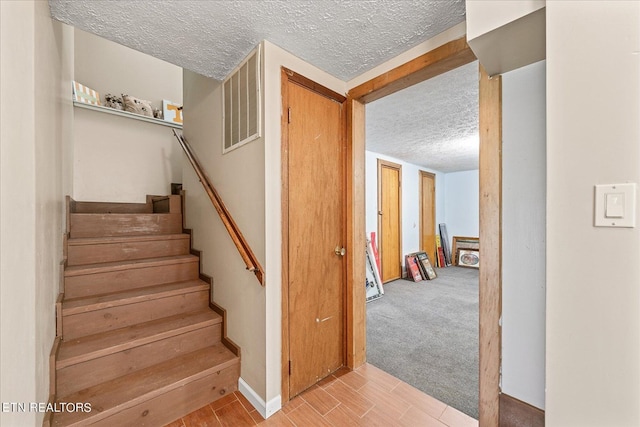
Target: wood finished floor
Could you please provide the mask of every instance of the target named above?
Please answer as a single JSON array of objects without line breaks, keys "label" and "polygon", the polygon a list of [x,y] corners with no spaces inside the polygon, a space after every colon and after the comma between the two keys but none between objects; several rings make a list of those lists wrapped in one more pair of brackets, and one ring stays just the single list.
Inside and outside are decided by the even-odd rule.
[{"label": "wood finished floor", "polygon": [[288,426],[305,427],[309,426],[330,427],[358,426],[453,427],[478,427],[478,421],[420,391],[368,363],[354,371],[342,369],[289,402],[279,411],[265,421],[241,393],[237,392],[220,399],[168,425],[167,427],[251,426],[255,425],[273,427]]}]

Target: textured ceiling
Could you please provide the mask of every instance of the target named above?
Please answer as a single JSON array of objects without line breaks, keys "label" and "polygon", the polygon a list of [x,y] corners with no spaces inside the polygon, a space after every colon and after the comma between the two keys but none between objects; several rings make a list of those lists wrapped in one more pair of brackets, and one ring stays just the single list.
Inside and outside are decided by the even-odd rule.
[{"label": "textured ceiling", "polygon": [[398,92],[366,105],[366,140],[367,150],[385,154],[418,165],[444,172],[451,172],[478,169],[478,63],[475,61],[466,65]]},{"label": "textured ceiling", "polygon": [[465,0],[329,0],[215,1],[163,0],[112,1],[96,0],[49,0],[52,16],[58,20],[169,62],[218,80],[223,80],[261,40],[266,39],[306,61],[345,81],[356,76],[463,21],[465,17]]},{"label": "textured ceiling", "polygon": [[[52,17],[81,29],[217,80],[223,80],[261,40],[266,39],[319,68],[345,81],[349,80],[465,20],[465,0],[218,0],[196,1],[186,0],[49,0]],[[446,172],[477,168],[477,65],[470,65],[367,105],[367,149],[390,155],[419,165]]]}]

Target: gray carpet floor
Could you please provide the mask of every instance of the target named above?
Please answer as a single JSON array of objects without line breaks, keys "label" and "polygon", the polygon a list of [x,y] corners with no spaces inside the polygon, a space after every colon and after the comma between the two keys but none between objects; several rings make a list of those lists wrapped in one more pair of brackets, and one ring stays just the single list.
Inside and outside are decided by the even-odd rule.
[{"label": "gray carpet floor", "polygon": [[367,362],[372,364],[445,403],[477,419],[478,411],[478,269],[454,267],[436,269],[437,278],[430,281],[414,282],[402,279],[387,283],[384,287],[385,295],[367,304]]}]

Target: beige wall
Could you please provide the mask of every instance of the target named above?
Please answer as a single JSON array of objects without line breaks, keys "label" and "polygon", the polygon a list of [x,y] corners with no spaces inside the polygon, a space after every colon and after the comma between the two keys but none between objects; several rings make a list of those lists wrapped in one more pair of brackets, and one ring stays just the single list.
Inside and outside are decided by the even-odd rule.
[{"label": "beige wall", "polygon": [[546,426],[609,426],[640,426],[640,250],[640,210],[636,209],[636,228],[594,228],[594,185],[627,182],[640,183],[640,54],[640,2],[617,2],[591,1],[573,2],[549,1],[547,5],[547,322]]},{"label": "beige wall", "polygon": [[[265,290],[256,279],[254,274],[247,271],[242,260],[188,161],[183,162],[184,188],[187,193],[187,226],[194,229],[193,246],[202,251],[202,271],[214,278],[213,300],[226,309],[228,314],[228,334],[242,349],[241,376],[258,394],[265,395]],[[264,197],[264,143],[262,138],[222,155],[222,116],[221,83],[185,70],[184,77],[184,104],[185,122],[184,133],[218,192],[262,265],[265,266]],[[267,277],[271,274],[266,267]]]},{"label": "beige wall", "polygon": [[[0,176],[1,194],[0,219],[2,227],[0,276],[1,280],[1,374],[0,401],[5,402],[46,402],[49,394],[49,374],[48,357],[55,334],[54,302],[59,290],[59,264],[62,258],[63,206],[64,194],[71,190],[71,151],[72,107],[68,96],[73,66],[73,29],[50,19],[48,3],[38,1],[18,2],[0,2],[1,27],[1,103],[1,163]],[[1,425],[40,425],[43,413],[1,413]]]},{"label": "beige wall", "polygon": [[[97,112],[75,108],[74,149],[74,190],[73,197],[77,200],[136,202],[145,201],[145,194],[169,194],[171,182],[181,182],[182,176],[180,149],[170,128],[163,126]],[[154,107],[161,108],[163,99],[182,104],[182,68],[83,31],[75,29],[75,80],[98,91],[103,99],[106,92],[119,95],[123,93],[151,101]]]},{"label": "beige wall", "polygon": [[220,83],[185,70],[184,87],[185,121],[185,136],[193,146],[210,177],[266,271],[266,287],[261,287],[253,275],[247,272],[242,261],[188,163],[184,161],[184,184],[187,191],[187,226],[194,228],[194,246],[203,251],[204,272],[214,277],[213,299],[228,311],[229,321],[228,334],[242,349],[242,378],[267,408],[279,407],[281,387],[280,367],[281,361],[281,256],[280,143],[281,139],[280,118],[280,66],[286,66],[339,92],[345,93],[346,84],[311,66],[270,43],[263,42],[264,77],[264,129],[262,138],[223,155],[222,150],[221,88]]},{"label": "beige wall", "polygon": [[167,62],[79,29],[75,29],[75,80],[92,88],[99,91],[102,97],[107,93],[119,95],[123,93],[151,101],[153,106],[161,108],[162,98],[178,103],[182,103],[182,68]]},{"label": "beige wall", "polygon": [[466,0],[466,7],[467,17],[472,17],[472,19],[468,19],[467,28],[467,35],[468,39],[475,39],[536,11],[545,7],[546,0],[522,0],[514,1],[492,0]]}]

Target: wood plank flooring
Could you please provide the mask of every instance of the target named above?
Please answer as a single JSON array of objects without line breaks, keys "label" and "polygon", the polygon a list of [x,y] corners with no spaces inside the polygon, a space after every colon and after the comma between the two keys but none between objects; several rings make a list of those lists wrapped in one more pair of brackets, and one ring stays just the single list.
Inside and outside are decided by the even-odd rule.
[{"label": "wood plank flooring", "polygon": [[165,427],[213,427],[230,426],[301,427],[314,426],[341,427],[345,426],[452,427],[478,427],[478,421],[455,409],[429,396],[372,365],[366,364],[354,371],[342,369],[292,400],[279,411],[265,421],[241,393],[236,392],[209,404],[170,424]]}]

